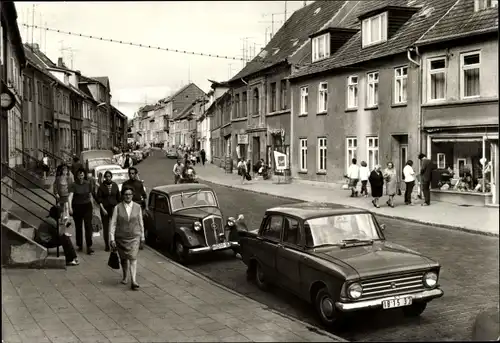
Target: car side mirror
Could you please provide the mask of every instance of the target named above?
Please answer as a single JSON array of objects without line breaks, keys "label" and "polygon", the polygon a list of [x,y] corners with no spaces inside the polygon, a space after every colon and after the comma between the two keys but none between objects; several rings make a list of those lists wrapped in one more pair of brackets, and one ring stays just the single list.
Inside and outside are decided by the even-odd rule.
[{"label": "car side mirror", "polygon": [[380,227],[383,232],[386,228],[386,224],[380,224]]}]

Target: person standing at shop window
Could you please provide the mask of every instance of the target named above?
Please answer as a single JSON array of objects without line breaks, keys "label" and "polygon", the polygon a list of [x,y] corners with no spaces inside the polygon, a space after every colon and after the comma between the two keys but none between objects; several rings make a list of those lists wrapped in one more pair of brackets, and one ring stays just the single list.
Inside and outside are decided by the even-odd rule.
[{"label": "person standing at shop window", "polygon": [[407,205],[413,205],[411,200],[411,196],[413,189],[415,185],[415,173],[413,167],[413,162],[412,160],[408,160],[404,168],[403,169],[403,174],[405,185],[405,193],[404,198],[406,206]]}]

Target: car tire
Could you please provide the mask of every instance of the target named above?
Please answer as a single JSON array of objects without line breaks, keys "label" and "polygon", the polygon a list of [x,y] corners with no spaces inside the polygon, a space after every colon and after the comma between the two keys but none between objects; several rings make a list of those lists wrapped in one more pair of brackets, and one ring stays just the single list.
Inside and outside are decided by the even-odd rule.
[{"label": "car tire", "polygon": [[327,327],[332,327],[338,324],[341,318],[341,313],[338,312],[335,305],[335,299],[330,294],[327,288],[325,287],[317,291],[314,304],[315,309],[322,323]]},{"label": "car tire", "polygon": [[269,289],[269,284],[265,279],[265,275],[262,267],[260,263],[257,262],[255,272],[255,281],[259,289],[266,291]]},{"label": "car tire", "polygon": [[176,236],[173,243],[173,251],[175,258],[178,262],[182,264],[186,264],[188,262],[188,258],[187,249],[184,245],[181,238],[177,236]]},{"label": "car tire", "polygon": [[416,303],[411,304],[413,305],[407,306],[402,308],[403,314],[407,317],[417,317],[421,315],[424,311],[426,309],[427,303],[425,302],[418,302]]}]

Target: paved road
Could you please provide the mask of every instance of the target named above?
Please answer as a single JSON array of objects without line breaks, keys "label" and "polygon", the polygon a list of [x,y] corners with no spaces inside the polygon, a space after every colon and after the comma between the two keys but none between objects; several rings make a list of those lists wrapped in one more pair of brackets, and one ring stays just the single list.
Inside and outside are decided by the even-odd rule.
[{"label": "paved road", "polygon": [[[379,218],[380,222],[387,224],[386,239],[409,247],[438,260],[443,265],[440,281],[445,293],[443,298],[431,302],[421,318],[413,319],[404,318],[399,310],[371,312],[355,316],[348,327],[337,333],[345,339],[356,341],[405,341],[448,340],[469,340],[474,319],[478,312],[484,308],[499,302],[498,287],[499,281],[498,268],[499,254],[497,238],[470,234],[397,220]],[[316,325],[319,323],[310,307],[294,296],[278,289],[265,293],[246,281],[244,264],[227,253],[220,253],[209,258],[204,257],[190,265],[192,269],[236,291],[246,295],[270,307]],[[279,198],[212,185],[217,193],[224,215],[229,216],[243,213],[250,228],[259,225],[262,215],[267,208],[289,202]],[[172,171],[174,160],[154,156],[141,163],[138,167],[148,189],[159,185],[172,183]]]}]

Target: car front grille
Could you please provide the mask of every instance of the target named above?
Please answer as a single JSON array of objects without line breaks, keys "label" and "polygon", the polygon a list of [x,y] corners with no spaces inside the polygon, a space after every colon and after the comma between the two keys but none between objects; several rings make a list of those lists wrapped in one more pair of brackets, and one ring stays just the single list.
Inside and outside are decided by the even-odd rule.
[{"label": "car front grille", "polygon": [[219,243],[224,241],[224,239],[220,239],[219,236],[220,234],[224,234],[224,230],[222,218],[219,216],[215,216],[211,215],[203,219],[203,227],[205,235],[205,240],[208,246]]},{"label": "car front grille", "polygon": [[424,272],[420,271],[401,275],[397,275],[375,278],[361,282],[363,291],[361,299],[364,300],[397,295],[401,294],[417,292],[425,289],[423,278]]}]

